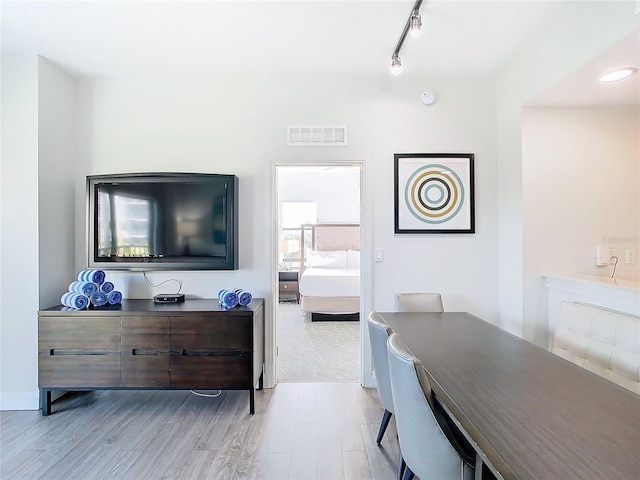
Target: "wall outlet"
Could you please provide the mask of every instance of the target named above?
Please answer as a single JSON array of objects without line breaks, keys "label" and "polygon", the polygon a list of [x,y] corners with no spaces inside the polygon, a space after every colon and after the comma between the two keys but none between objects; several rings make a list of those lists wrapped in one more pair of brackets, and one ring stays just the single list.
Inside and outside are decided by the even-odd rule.
[{"label": "wall outlet", "polygon": [[636,264],[636,254],[635,249],[627,249],[625,253],[626,253],[626,264]]}]

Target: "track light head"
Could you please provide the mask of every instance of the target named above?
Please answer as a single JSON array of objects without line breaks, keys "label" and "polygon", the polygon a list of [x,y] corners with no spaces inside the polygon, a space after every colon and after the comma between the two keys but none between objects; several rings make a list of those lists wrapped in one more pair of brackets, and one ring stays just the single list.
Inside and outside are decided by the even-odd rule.
[{"label": "track light head", "polygon": [[401,72],[402,66],[400,58],[398,54],[394,53],[392,56],[392,61],[391,65],[392,73],[397,74]]},{"label": "track light head", "polygon": [[402,67],[399,55],[402,47],[407,35],[410,31],[412,35],[419,34],[422,26],[421,16],[419,11],[423,0],[415,0],[415,3],[412,9],[409,17],[405,23],[402,33],[392,56],[392,61],[391,65],[393,74],[397,74],[400,73]]},{"label": "track light head", "polygon": [[422,24],[421,17],[418,9],[413,9],[410,19],[410,25],[409,30],[412,35],[418,35],[421,31]]}]

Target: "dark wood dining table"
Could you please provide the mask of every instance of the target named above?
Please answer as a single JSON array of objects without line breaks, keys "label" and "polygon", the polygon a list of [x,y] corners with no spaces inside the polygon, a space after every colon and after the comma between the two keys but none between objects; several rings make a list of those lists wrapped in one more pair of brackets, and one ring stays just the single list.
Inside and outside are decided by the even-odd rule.
[{"label": "dark wood dining table", "polygon": [[408,313],[380,312],[383,319],[423,364],[436,397],[469,439],[483,462],[497,478],[510,479],[555,480],[583,479],[588,480],[640,479],[640,396],[547,351],[471,314],[463,312],[429,313]]}]

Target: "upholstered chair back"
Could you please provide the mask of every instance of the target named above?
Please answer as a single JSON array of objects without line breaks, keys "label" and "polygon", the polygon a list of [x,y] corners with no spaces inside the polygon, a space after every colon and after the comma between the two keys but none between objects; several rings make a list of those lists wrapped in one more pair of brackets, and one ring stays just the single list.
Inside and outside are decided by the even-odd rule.
[{"label": "upholstered chair back", "polygon": [[397,334],[393,333],[388,340],[388,358],[391,384],[400,448],[407,466],[415,475],[422,479],[473,479],[474,471],[472,466],[464,462],[447,438],[435,417],[432,406],[433,398],[428,378],[421,363],[400,340]]},{"label": "upholstered chair back", "polygon": [[396,293],[394,298],[395,312],[444,312],[443,304],[441,294],[437,293]]},{"label": "upholstered chair back", "polygon": [[387,340],[392,331],[377,312],[373,311],[369,314],[368,321],[368,328],[378,392],[379,398],[385,409],[391,413],[394,413],[393,400],[389,375],[389,371],[387,349]]}]

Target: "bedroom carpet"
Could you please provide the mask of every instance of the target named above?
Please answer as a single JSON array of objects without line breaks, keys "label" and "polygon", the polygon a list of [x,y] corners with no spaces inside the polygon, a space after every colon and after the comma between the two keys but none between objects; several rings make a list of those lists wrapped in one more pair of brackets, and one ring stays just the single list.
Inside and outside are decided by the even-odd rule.
[{"label": "bedroom carpet", "polygon": [[309,315],[302,312],[299,305],[295,303],[279,303],[277,313],[278,356],[277,361],[277,374],[278,382],[360,382],[360,321],[321,321],[312,322]]}]

